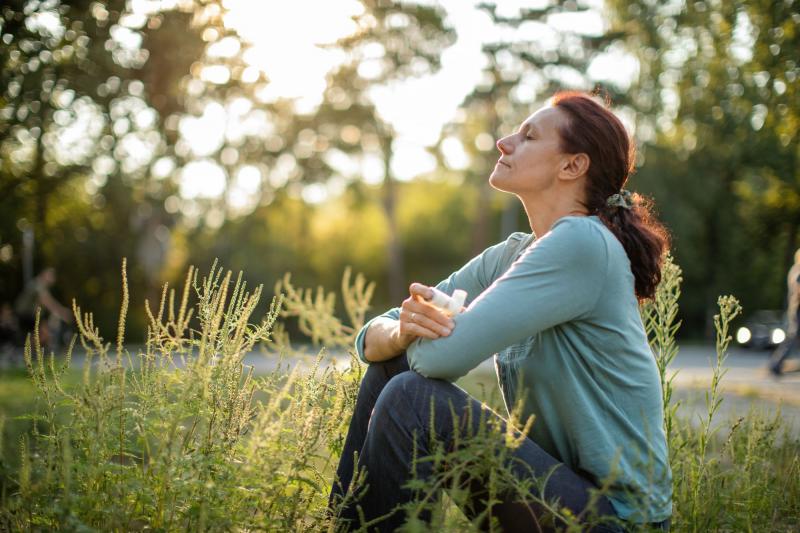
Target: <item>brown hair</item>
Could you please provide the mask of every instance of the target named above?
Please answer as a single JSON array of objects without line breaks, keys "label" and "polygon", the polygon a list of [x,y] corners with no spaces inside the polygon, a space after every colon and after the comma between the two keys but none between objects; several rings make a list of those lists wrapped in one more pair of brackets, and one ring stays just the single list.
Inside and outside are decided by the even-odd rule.
[{"label": "brown hair", "polygon": [[661,268],[665,253],[669,247],[669,236],[665,228],[652,213],[652,201],[634,192],[632,196],[632,205],[630,209],[605,204],[608,198],[621,191],[633,170],[635,158],[635,147],[623,124],[609,109],[598,102],[590,95],[580,92],[557,92],[553,99],[553,105],[566,113],[568,119],[559,130],[563,150],[569,153],[586,153],[590,160],[587,177],[585,206],[590,214],[597,215],[622,244],[630,261],[631,269],[635,279],[635,294],[641,300],[652,298],[661,279]]}]

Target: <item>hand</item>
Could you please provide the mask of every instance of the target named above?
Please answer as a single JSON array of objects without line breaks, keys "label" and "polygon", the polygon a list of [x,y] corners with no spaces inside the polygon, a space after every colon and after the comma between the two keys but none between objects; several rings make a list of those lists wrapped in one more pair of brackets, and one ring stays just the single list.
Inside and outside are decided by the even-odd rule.
[{"label": "hand", "polygon": [[456,323],[448,316],[436,308],[424,302],[424,299],[432,297],[432,291],[430,287],[419,283],[412,283],[409,289],[410,295],[401,305],[399,324],[396,341],[400,350],[405,350],[416,338],[421,337],[432,339],[436,339],[442,336],[449,336]]}]

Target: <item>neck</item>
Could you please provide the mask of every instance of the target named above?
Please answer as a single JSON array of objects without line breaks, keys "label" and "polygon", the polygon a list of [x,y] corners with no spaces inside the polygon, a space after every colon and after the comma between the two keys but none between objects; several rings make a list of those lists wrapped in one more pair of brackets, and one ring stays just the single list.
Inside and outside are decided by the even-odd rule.
[{"label": "neck", "polygon": [[537,237],[540,237],[549,231],[555,222],[561,218],[567,216],[587,216],[588,213],[586,208],[573,198],[569,197],[561,196],[554,198],[524,198],[520,196],[524,208],[530,224],[531,230]]}]

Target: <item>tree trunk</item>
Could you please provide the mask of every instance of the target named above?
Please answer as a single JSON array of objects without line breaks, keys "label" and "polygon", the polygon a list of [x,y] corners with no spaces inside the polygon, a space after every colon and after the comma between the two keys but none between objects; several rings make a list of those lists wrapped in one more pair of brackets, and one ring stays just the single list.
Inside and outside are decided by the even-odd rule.
[{"label": "tree trunk", "polygon": [[[49,195],[52,188],[51,180],[44,176],[44,152],[43,139],[45,131],[44,110],[40,114],[40,132],[36,142],[36,150],[33,168],[29,177],[35,181],[34,192],[34,204],[33,209],[34,219],[32,223],[35,237],[33,249],[33,259],[31,267],[33,275],[44,266],[44,254],[41,247],[46,233],[46,225]],[[40,107],[45,108],[47,103],[42,102]]]},{"label": "tree trunk", "polygon": [[392,304],[398,306],[407,296],[404,262],[404,255],[397,222],[396,209],[397,196],[396,191],[396,183],[392,175],[390,167],[391,156],[392,136],[383,138],[384,180],[382,204],[387,219],[389,234],[386,244],[388,283],[389,293]]},{"label": "tree trunk", "polygon": [[708,254],[707,258],[706,295],[707,307],[705,327],[705,338],[711,340],[715,338],[716,333],[713,317],[718,311],[717,302],[720,295],[718,291],[721,286],[721,268],[729,268],[725,264],[725,252],[730,244],[726,239],[729,228],[734,227],[736,199],[733,193],[733,184],[735,177],[734,171],[730,170],[722,175],[721,189],[718,194],[717,206],[729,206],[729,209],[711,209],[707,214],[706,226],[708,233],[707,246]]},{"label": "tree trunk", "polygon": [[487,182],[482,182],[478,188],[478,198],[476,218],[473,227],[471,250],[471,256],[476,256],[488,247],[489,233],[489,224],[491,189]]}]

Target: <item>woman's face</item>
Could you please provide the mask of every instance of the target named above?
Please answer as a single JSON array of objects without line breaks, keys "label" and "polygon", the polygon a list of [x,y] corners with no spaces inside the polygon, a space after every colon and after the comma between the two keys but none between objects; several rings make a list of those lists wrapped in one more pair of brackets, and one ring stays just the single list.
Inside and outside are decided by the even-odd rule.
[{"label": "woman's face", "polygon": [[569,156],[561,150],[558,128],[566,118],[560,110],[554,107],[545,107],[536,112],[523,122],[518,131],[500,139],[496,144],[501,154],[490,176],[489,183],[496,189],[514,194],[541,193],[552,188],[564,163],[564,158]]}]

